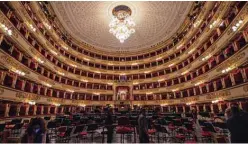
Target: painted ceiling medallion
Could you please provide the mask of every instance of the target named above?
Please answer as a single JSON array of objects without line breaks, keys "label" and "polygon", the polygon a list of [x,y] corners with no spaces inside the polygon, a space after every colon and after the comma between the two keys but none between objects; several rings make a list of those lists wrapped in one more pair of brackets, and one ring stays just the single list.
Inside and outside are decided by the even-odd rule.
[{"label": "painted ceiling medallion", "polygon": [[130,8],[128,6],[124,5],[119,5],[114,8],[112,12],[113,16],[111,21],[109,25],[110,29],[109,32],[111,33],[122,43],[128,38],[132,35],[131,34],[135,33],[135,31],[134,26],[135,28],[135,23],[131,16],[132,12]]}]

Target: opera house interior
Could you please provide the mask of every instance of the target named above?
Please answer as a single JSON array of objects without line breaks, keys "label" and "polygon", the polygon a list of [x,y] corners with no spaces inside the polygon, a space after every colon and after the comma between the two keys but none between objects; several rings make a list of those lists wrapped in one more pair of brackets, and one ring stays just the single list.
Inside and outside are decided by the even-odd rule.
[{"label": "opera house interior", "polygon": [[248,143],[248,83],[248,31],[248,1],[133,1],[96,1],[92,2],[48,1],[24,1],[1,1],[0,6],[0,142],[5,143],[231,143]]}]

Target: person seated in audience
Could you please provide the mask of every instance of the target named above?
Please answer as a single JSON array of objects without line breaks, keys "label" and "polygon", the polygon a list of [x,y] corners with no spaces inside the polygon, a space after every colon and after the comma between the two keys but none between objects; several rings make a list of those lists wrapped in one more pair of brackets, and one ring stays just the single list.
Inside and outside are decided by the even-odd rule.
[{"label": "person seated in audience", "polygon": [[108,108],[107,115],[106,120],[105,118],[105,123],[107,130],[107,143],[112,143],[113,135],[113,126],[112,126],[114,122],[113,121],[113,117],[112,116],[113,112],[112,108]]},{"label": "person seated in audience", "polygon": [[247,113],[241,111],[237,105],[233,105],[231,108],[231,115],[232,115],[227,121],[227,127],[229,130],[231,134],[231,143],[248,143],[248,117]]},{"label": "person seated in audience", "polygon": [[231,112],[231,108],[227,108],[225,111],[225,117],[227,121],[232,115]]},{"label": "person seated in audience", "polygon": [[46,127],[44,119],[40,118],[36,118],[32,119],[28,126],[26,131],[24,135],[21,140],[22,143],[44,143],[49,142],[48,137],[46,135]]},{"label": "person seated in audience", "polygon": [[195,123],[197,119],[197,112],[195,108],[194,107],[191,111],[192,117],[194,121]]},{"label": "person seated in audience", "polygon": [[149,143],[148,127],[148,121],[146,117],[146,111],[145,109],[141,109],[140,114],[138,119],[138,123],[139,139],[140,141],[138,142],[143,143]]}]

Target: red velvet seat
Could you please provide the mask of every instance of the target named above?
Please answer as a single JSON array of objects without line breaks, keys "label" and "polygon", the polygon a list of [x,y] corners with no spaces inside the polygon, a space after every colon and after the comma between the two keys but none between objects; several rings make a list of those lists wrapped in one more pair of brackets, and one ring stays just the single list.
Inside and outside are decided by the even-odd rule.
[{"label": "red velvet seat", "polygon": [[66,132],[61,132],[61,134],[60,132],[58,136],[60,137],[64,137],[65,133]]},{"label": "red velvet seat", "polygon": [[85,132],[81,132],[80,135],[83,136],[87,135],[89,133]]},{"label": "red velvet seat", "polygon": [[186,140],[184,143],[188,144],[197,143],[195,140]]},{"label": "red velvet seat", "polygon": [[178,139],[183,140],[181,139],[185,139],[185,135],[181,134],[177,134],[175,137]]},{"label": "red velvet seat", "polygon": [[202,131],[201,134],[203,137],[211,137],[212,136],[211,132],[207,131]]},{"label": "red velvet seat", "polygon": [[131,127],[123,126],[119,126],[117,127],[116,128],[116,132],[119,133],[129,133],[134,131],[135,130]]},{"label": "red velvet seat", "polygon": [[154,129],[148,129],[148,134],[152,134],[151,135],[156,133],[156,130]]}]

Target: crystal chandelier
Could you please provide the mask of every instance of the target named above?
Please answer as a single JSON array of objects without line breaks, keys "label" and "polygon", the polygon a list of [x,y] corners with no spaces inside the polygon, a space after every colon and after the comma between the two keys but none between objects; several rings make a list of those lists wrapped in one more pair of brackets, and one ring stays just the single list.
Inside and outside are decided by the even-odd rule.
[{"label": "crystal chandelier", "polygon": [[116,7],[115,7],[112,12],[113,16],[111,21],[109,25],[110,29],[109,32],[113,34],[116,38],[120,40],[121,44],[122,43],[128,38],[129,38],[132,33],[135,33],[135,28],[134,30],[135,23],[131,17],[131,9],[128,7],[124,5],[120,5]]}]

